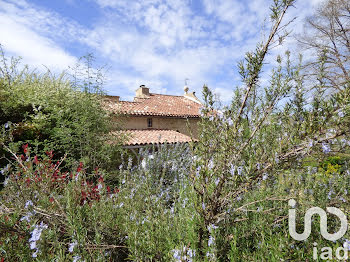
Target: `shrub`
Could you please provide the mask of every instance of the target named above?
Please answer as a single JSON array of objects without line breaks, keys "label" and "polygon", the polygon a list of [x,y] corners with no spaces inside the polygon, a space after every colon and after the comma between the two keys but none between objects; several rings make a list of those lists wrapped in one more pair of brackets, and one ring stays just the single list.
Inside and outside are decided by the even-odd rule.
[{"label": "shrub", "polygon": [[0,239],[2,243],[1,256],[7,261],[29,261],[31,257],[44,261],[48,261],[54,259],[59,261],[76,260],[112,261],[121,260],[127,256],[127,250],[125,244],[125,235],[120,228],[121,215],[117,207],[120,199],[117,188],[111,188],[104,183],[104,174],[97,169],[92,173],[86,173],[83,163],[79,163],[74,171],[61,171],[60,167],[63,161],[53,161],[53,151],[46,152],[46,156],[41,158],[36,155],[32,156],[28,145],[23,145],[23,154],[19,155],[13,154],[16,162],[6,172],[5,186],[1,193],[1,234]]}]

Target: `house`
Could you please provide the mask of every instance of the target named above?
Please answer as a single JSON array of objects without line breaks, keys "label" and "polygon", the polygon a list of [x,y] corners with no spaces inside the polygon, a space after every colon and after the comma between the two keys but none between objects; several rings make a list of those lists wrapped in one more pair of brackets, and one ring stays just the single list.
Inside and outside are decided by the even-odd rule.
[{"label": "house", "polygon": [[163,143],[185,143],[198,139],[198,122],[200,118],[200,109],[202,105],[198,98],[195,96],[195,92],[189,92],[189,89],[186,85],[184,89],[185,92],[183,96],[167,95],[151,93],[149,89],[145,85],[141,85],[137,90],[133,101],[121,101],[118,96],[106,96],[106,105],[108,110],[116,115],[117,119],[122,121],[122,130],[115,132],[126,134],[128,138],[124,145],[127,148],[138,148],[149,145]]}]

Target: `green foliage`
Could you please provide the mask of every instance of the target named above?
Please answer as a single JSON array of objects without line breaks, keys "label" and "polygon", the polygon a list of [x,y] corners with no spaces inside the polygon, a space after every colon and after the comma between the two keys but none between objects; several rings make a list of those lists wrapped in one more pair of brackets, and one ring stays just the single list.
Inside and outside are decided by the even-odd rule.
[{"label": "green foliage", "polygon": [[[78,82],[78,77],[83,77],[78,73],[80,68],[75,69],[74,74],[78,74],[71,81],[65,73],[58,76],[53,75],[50,71],[44,74],[29,70],[26,66],[22,67],[17,60],[12,60],[11,67],[7,66],[5,57],[3,56],[0,79],[2,93],[6,99],[0,101],[0,106],[2,113],[0,124],[8,126],[3,129],[3,142],[16,151],[24,141],[36,147],[38,151],[54,150],[58,158],[67,153],[65,165],[71,166],[76,161],[83,161],[92,171],[96,166],[106,169],[115,164],[112,155],[119,150],[118,142],[122,139],[118,139],[113,143],[107,143],[117,139],[109,136],[109,132],[119,126],[117,122],[111,122],[108,114],[103,107],[103,98],[100,94],[101,86],[100,75],[91,75],[91,68],[86,68],[87,80],[82,79]],[[96,82],[92,83],[93,76]],[[91,67],[91,61],[87,64]]]}]

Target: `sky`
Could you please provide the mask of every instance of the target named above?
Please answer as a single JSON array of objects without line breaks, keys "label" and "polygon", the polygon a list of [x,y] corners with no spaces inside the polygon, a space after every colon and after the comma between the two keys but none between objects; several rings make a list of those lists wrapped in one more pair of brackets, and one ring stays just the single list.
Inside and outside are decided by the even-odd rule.
[{"label": "sky", "polygon": [[[60,72],[77,63],[79,58],[89,53],[96,57],[96,66],[107,66],[105,90],[110,95],[120,95],[122,100],[132,100],[136,89],[143,84],[150,88],[150,92],[175,95],[182,95],[186,78],[190,91],[195,91],[200,98],[203,84],[208,85],[220,98],[224,103],[230,100],[235,86],[239,85],[239,75],[237,71],[237,62],[244,58],[245,52],[254,49],[257,42],[263,40],[269,27],[269,8],[272,0],[113,0],[0,0],[0,42],[7,56],[21,56],[23,62],[42,71],[47,67],[54,72]],[[302,34],[304,20],[323,0],[297,0],[286,16],[286,21],[296,18],[289,27],[293,34]],[[277,54],[296,48],[295,39],[290,36],[283,46],[279,46],[271,50],[267,62],[272,64]]]}]

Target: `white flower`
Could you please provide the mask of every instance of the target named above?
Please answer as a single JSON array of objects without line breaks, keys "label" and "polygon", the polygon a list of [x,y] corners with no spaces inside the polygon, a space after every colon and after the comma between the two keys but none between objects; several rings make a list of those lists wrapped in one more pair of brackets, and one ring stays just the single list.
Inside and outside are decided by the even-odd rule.
[{"label": "white flower", "polygon": [[268,177],[269,176],[265,173],[262,178],[264,180],[266,180]]},{"label": "white flower", "polygon": [[98,189],[101,190],[103,188],[102,184],[99,183],[98,185]]},{"label": "white flower", "polygon": [[76,245],[78,244],[77,241],[73,241],[75,242],[69,244],[69,249],[68,249],[70,253],[72,253]]}]

